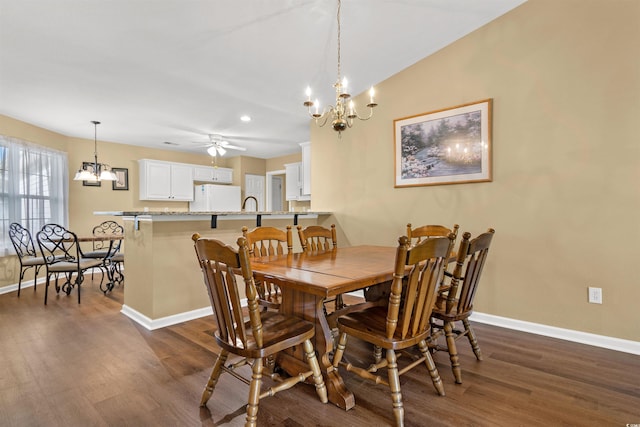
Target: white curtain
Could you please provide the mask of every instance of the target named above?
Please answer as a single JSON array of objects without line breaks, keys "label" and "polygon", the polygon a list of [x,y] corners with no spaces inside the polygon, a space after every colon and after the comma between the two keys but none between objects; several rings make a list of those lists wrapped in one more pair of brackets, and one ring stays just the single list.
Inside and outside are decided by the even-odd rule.
[{"label": "white curtain", "polygon": [[15,138],[0,135],[0,218],[1,222],[0,255],[11,255],[14,251],[8,236],[9,224],[16,222],[29,229],[35,241],[35,235],[46,223],[55,223],[68,227],[68,160],[65,152],[37,145]]}]

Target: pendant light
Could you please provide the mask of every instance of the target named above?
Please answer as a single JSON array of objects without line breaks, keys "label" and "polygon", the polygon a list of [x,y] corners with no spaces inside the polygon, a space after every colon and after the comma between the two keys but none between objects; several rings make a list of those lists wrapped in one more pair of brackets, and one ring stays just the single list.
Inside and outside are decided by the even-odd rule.
[{"label": "pendant light", "polygon": [[[117,180],[117,176],[115,174],[107,164],[98,163],[97,150],[97,126],[101,123],[98,121],[91,121],[94,125],[94,163],[90,163],[84,164],[76,174],[73,179],[77,181],[87,181],[91,182],[104,181],[113,181]],[[89,166],[93,167],[93,171],[88,170]]]}]

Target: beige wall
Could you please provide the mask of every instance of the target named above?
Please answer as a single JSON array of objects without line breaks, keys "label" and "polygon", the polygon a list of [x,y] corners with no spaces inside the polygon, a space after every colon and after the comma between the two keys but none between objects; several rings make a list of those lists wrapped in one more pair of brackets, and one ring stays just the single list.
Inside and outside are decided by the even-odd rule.
[{"label": "beige wall", "polygon": [[[393,245],[407,224],[461,224],[461,230],[477,234],[492,226],[497,232],[476,302],[478,312],[625,339],[640,341],[640,275],[634,266],[640,256],[640,221],[640,147],[636,130],[640,111],[640,2],[636,0],[530,0],[522,6],[377,86],[379,107],[370,121],[357,123],[339,139],[332,129],[312,127],[312,209],[333,211],[350,244],[372,243]],[[493,97],[493,182],[394,189],[394,119]],[[603,287],[603,305],[587,304],[587,286]],[[332,173],[322,172],[322,164],[332,164]]]},{"label": "beige wall", "polygon": [[[367,243],[394,245],[408,223],[461,224],[461,230],[476,234],[491,226],[498,230],[476,303],[476,311],[500,316],[625,339],[640,340],[640,313],[636,308],[640,295],[640,273],[633,267],[640,253],[636,243],[640,238],[640,149],[635,130],[640,111],[639,1],[635,0],[530,0],[522,6],[377,86],[379,103],[374,118],[345,132],[340,140],[331,129],[311,127],[313,210],[335,211],[335,221],[341,229],[340,245]],[[402,117],[493,97],[493,182],[398,189],[393,187],[393,120]],[[97,189],[70,182],[71,226],[88,231],[95,221],[93,210],[136,209],[146,205],[160,210],[165,203],[140,202],[137,198],[137,159],[145,157],[207,164],[208,158],[99,142],[100,159],[118,167],[129,167],[130,191],[112,191],[109,184]],[[67,138],[0,115],[0,133],[51,146],[66,145]],[[91,140],[82,140],[84,147],[72,147],[69,139],[70,173],[92,154]],[[603,287],[604,305],[587,304],[587,286]],[[264,170],[279,170],[271,158]],[[331,173],[322,170],[325,164],[332,164]]]},{"label": "beige wall", "polygon": [[[121,218],[92,215],[96,211],[129,211],[142,210],[145,206],[152,210],[162,211],[166,206],[171,210],[188,211],[188,202],[140,201],[138,179],[139,175],[138,160],[144,158],[205,165],[212,165],[211,157],[205,154],[191,154],[159,149],[154,149],[107,142],[98,140],[98,160],[113,167],[127,168],[129,176],[129,191],[114,191],[110,182],[102,182],[100,187],[83,186],[81,181],[69,181],[69,227],[78,234],[90,234],[93,227],[98,223],[107,219],[113,219],[121,223]],[[93,139],[73,138],[43,129],[31,124],[0,115],[0,134],[21,139],[67,152],[69,164],[69,176],[73,177],[84,161],[92,161],[94,149]],[[234,168],[233,185],[243,185],[244,173],[250,173],[264,175],[266,170],[266,160],[240,156],[233,158],[217,158],[217,166]],[[18,283],[19,265],[15,256],[9,256],[4,258],[0,257],[0,287]],[[25,282],[33,279],[33,272],[27,272]],[[91,124],[87,122],[88,134],[92,135]]]}]

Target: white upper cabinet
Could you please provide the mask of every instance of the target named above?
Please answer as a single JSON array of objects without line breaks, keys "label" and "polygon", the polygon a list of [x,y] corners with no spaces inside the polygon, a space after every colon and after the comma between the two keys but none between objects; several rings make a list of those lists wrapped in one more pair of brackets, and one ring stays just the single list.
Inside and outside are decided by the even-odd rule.
[{"label": "white upper cabinet", "polygon": [[233,181],[233,169],[229,168],[202,166],[195,165],[193,168],[193,180],[197,182],[207,182],[219,184],[231,184]]},{"label": "white upper cabinet", "polygon": [[285,164],[285,174],[286,190],[286,200],[289,201],[293,200],[302,201],[310,200],[310,194],[303,194],[303,165],[300,161],[296,163]]},{"label": "white upper cabinet", "polygon": [[310,198],[311,194],[311,142],[300,143],[302,150],[302,163],[301,167],[302,187],[302,195]]},{"label": "white upper cabinet", "polygon": [[194,199],[193,193],[194,189],[193,174],[193,165],[159,161],[155,160],[139,159],[140,179],[139,185],[140,189],[140,200],[190,201]]}]

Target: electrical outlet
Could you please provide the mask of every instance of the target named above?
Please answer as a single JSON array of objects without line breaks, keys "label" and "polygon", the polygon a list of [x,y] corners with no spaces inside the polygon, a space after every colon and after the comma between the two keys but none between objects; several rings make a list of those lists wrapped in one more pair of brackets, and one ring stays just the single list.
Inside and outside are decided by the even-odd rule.
[{"label": "electrical outlet", "polygon": [[590,287],[588,287],[588,301],[589,303],[602,304],[602,288]]}]

